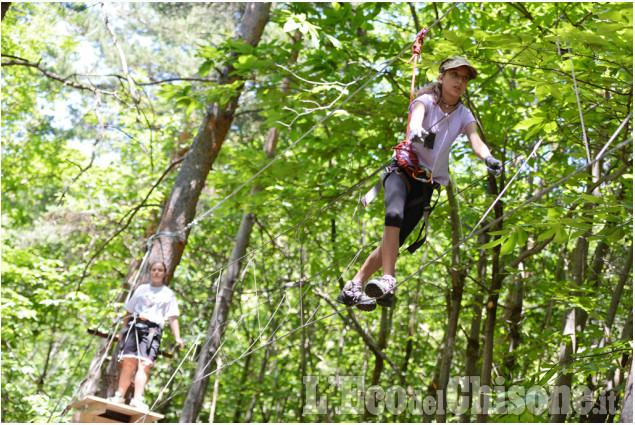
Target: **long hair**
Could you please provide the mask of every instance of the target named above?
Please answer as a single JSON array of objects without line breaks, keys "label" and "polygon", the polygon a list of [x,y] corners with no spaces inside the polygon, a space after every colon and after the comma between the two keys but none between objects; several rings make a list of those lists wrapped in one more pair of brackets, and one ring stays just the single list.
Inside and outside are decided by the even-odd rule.
[{"label": "long hair", "polygon": [[432,82],[418,91],[416,97],[421,96],[425,94],[432,94],[437,104],[442,98],[442,84],[439,82]]}]

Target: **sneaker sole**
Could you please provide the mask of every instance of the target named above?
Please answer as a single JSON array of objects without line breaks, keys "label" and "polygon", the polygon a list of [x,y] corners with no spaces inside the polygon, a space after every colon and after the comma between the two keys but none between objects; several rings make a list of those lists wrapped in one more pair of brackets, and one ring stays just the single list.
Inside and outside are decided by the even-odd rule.
[{"label": "sneaker sole", "polygon": [[376,309],[376,303],[372,302],[373,303],[368,303],[370,302],[356,304],[350,300],[351,299],[347,297],[345,298],[341,293],[336,300],[339,303],[349,307],[354,306],[358,309],[366,312],[373,311]]},{"label": "sneaker sole", "polygon": [[376,303],[358,303],[360,304],[356,304],[355,307],[360,310],[367,312],[374,311],[376,308]]},{"label": "sneaker sole", "polygon": [[391,308],[396,303],[397,299],[393,294],[387,294],[386,296],[379,298],[376,299],[376,303],[381,306],[384,307]]},{"label": "sneaker sole", "polygon": [[383,296],[384,294],[382,290],[379,286],[374,283],[371,282],[366,285],[365,290],[366,295],[373,298],[378,298]]}]

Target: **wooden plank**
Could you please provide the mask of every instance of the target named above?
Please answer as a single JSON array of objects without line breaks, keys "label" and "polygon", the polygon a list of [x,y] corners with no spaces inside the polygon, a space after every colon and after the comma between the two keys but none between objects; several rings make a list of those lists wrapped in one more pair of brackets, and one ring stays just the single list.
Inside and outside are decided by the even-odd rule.
[{"label": "wooden plank", "polygon": [[126,415],[130,418],[130,422],[134,422],[138,420],[145,423],[152,422],[156,422],[164,418],[164,416],[153,412],[145,412],[131,406],[117,403],[113,403],[103,398],[88,395],[85,399],[76,401],[70,405],[80,411],[80,421],[92,423],[98,422],[117,423],[123,423],[119,420],[113,420],[113,418],[108,418],[109,414],[107,411],[115,412],[121,415]]}]

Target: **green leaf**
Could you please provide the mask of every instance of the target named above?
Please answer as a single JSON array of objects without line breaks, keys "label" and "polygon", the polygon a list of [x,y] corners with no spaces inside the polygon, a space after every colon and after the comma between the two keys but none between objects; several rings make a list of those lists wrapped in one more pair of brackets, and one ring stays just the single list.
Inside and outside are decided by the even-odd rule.
[{"label": "green leaf", "polygon": [[506,242],[502,245],[500,253],[501,255],[505,255],[508,254],[515,248],[518,237],[518,233],[514,231],[508,238]]},{"label": "green leaf", "polygon": [[336,48],[341,49],[342,47],[342,45],[338,39],[330,35],[326,34],[325,35],[326,37]]},{"label": "green leaf", "polygon": [[568,236],[566,231],[562,226],[558,226],[555,235],[554,241],[561,244],[566,242],[568,240]]},{"label": "green leaf", "polygon": [[507,240],[509,236],[505,236],[485,244],[482,245],[478,248],[481,249],[490,249],[501,244],[502,243],[506,240]]},{"label": "green leaf", "polygon": [[544,122],[545,118],[543,117],[531,117],[520,122],[513,127],[513,130],[526,130],[533,126],[534,126],[543,122]]},{"label": "green leaf", "polygon": [[538,236],[537,241],[540,242],[550,238],[556,233],[557,229],[557,227],[550,227],[549,229],[542,233]]}]

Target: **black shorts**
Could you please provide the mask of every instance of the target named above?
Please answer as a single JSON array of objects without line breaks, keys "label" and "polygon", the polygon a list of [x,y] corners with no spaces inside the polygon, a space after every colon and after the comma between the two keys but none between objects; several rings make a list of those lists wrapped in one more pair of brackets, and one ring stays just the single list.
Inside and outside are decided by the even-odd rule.
[{"label": "black shorts", "polygon": [[422,217],[424,212],[425,207],[429,206],[434,190],[438,187],[438,183],[425,183],[415,179],[404,170],[398,167],[397,163],[395,160],[391,166],[399,169],[390,173],[386,178],[384,182],[385,214],[385,226],[392,226],[400,228],[399,239],[399,246],[402,246],[406,239],[414,229]]},{"label": "black shorts", "polygon": [[161,327],[157,324],[147,321],[140,321],[138,318],[131,327],[129,326],[122,331],[122,352],[119,359],[130,357],[154,362],[158,356],[162,333]]}]

